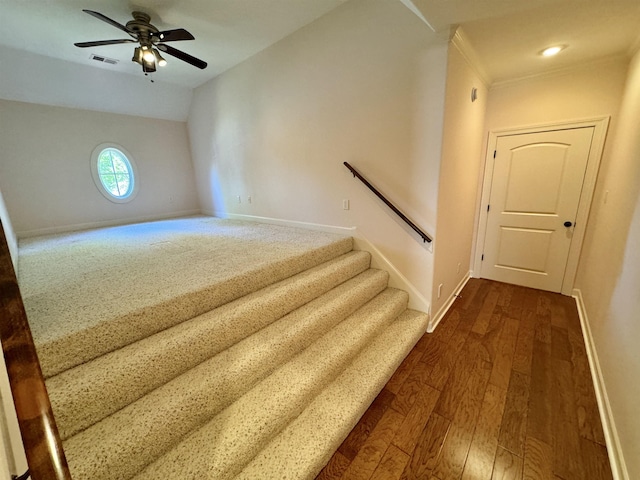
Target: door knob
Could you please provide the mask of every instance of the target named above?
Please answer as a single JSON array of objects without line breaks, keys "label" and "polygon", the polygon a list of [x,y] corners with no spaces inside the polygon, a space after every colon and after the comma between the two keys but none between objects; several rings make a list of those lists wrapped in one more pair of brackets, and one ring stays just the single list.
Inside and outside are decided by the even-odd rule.
[{"label": "door knob", "polygon": [[567,228],[572,226],[573,225],[572,222],[568,221],[565,221],[564,224],[565,228],[566,226]]}]

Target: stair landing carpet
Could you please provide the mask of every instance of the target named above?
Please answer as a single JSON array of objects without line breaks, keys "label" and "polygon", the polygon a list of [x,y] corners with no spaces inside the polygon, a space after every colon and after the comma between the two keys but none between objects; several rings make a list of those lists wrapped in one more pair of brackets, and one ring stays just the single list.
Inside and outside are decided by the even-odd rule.
[{"label": "stair landing carpet", "polygon": [[294,228],[198,216],[24,239],[19,244],[19,284],[73,479],[258,478],[314,478],[426,329],[427,315],[407,309],[408,294],[388,287],[388,273],[370,268],[370,254],[353,250],[351,237]]}]

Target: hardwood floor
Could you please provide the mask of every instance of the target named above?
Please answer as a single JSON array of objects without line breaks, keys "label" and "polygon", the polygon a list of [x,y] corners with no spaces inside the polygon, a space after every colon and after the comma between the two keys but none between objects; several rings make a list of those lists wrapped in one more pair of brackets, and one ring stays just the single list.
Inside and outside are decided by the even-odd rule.
[{"label": "hardwood floor", "polygon": [[434,333],[423,336],[316,479],[493,480],[499,479],[538,480],[611,480],[612,476],[575,302],[571,297],[479,279],[471,279]]}]

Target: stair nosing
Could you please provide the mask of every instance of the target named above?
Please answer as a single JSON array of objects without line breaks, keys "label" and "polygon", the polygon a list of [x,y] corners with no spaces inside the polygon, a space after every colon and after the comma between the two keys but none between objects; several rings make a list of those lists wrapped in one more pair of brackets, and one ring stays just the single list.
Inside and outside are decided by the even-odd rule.
[{"label": "stair nosing", "polygon": [[[41,340],[36,339],[36,346],[44,376],[47,378],[147,337],[212,309],[259,290],[273,283],[305,271],[353,250],[353,241],[351,237],[345,237],[325,245],[281,260],[262,269],[266,273],[259,281],[255,278],[257,271],[244,272],[237,276],[170,300],[166,300],[134,310],[111,320],[98,322],[89,328],[74,332],[64,337]],[[129,326],[136,323],[136,328],[133,332]],[[91,343],[92,349],[86,348]]]},{"label": "stair nosing", "polygon": [[[381,293],[346,319],[341,322],[329,332],[321,337],[320,339],[315,342],[282,366],[269,376],[256,385],[253,389],[246,393],[238,400],[219,413],[205,425],[210,424],[215,421],[216,418],[220,418],[227,414],[223,413],[238,407],[233,407],[239,403],[244,404],[249,400],[241,400],[252,393],[257,388],[262,388],[270,382],[274,382],[280,378],[279,376],[283,375],[282,371],[287,368],[294,368],[290,365],[295,365],[299,362],[303,362],[307,360],[307,356],[312,355],[312,358],[308,361],[317,360],[318,355],[309,353],[313,348],[317,349],[321,347],[317,346],[322,344],[323,339],[328,338],[338,335],[335,331],[340,325],[351,325],[347,320],[352,318],[351,322],[355,323],[362,322],[362,318],[358,318],[358,315],[371,315],[365,308],[380,297],[379,301],[384,300],[383,294],[390,297],[399,299],[396,301],[401,301],[401,307],[393,307],[402,309],[406,308],[407,298],[406,293],[387,288]],[[68,440],[74,445],[72,449],[72,458],[73,456],[73,452],[80,451],[86,452],[86,448],[90,448],[90,445],[85,445],[90,442],[84,442],[84,437],[88,438],[88,435],[83,435],[84,432]],[[358,354],[353,350],[357,347],[355,345],[345,345],[346,348],[344,352],[334,353],[340,358],[344,359],[345,356]],[[139,456],[141,452],[138,452],[138,456],[123,462],[133,468],[133,465],[129,462],[135,462],[136,459],[140,460]],[[334,341],[339,343],[345,341],[342,336],[338,336]],[[380,328],[380,325],[371,324],[373,325],[366,325],[367,328]],[[383,320],[377,320],[384,323],[386,325],[393,319],[385,319]],[[93,457],[103,457],[98,452],[94,452]],[[360,332],[356,331],[349,335],[356,335],[355,339]],[[105,446],[103,445],[95,447],[99,450]],[[312,368],[318,369],[319,367],[315,366]],[[288,384],[286,388],[291,388]],[[184,438],[189,438],[191,434]],[[343,326],[341,329],[347,328]],[[170,449],[166,451],[171,451],[171,447]],[[360,341],[364,341],[361,338]],[[326,375],[326,372],[322,373]],[[259,386],[263,384],[263,387]]]},{"label": "stair nosing", "polygon": [[[266,324],[262,313],[270,302],[265,302],[260,293],[251,294],[251,301],[258,301],[257,305],[249,304],[244,308],[245,303],[240,299],[207,313],[140,341],[46,380],[55,415],[58,420],[61,436],[65,439],[105,417],[115,412],[174,379],[191,369],[235,345],[281,318],[279,314]],[[174,375],[167,376],[163,367],[173,362],[169,356],[159,361],[159,355],[166,355],[166,350],[159,354],[153,347],[160,340],[173,346],[168,353],[179,354],[185,350],[175,343],[178,333],[188,330],[187,334],[180,338],[182,344],[202,335],[201,343],[213,344],[217,338],[215,332],[222,327],[225,333],[234,322],[247,322],[246,315],[252,312],[258,316],[261,323],[244,335],[239,335],[234,340],[229,338],[217,348],[210,348],[207,355],[201,352]],[[340,279],[336,285],[332,282],[318,291],[320,297],[343,285],[367,271],[368,256],[351,252],[313,269],[319,278],[315,283],[322,284],[326,270],[330,269],[335,280]],[[145,380],[139,376],[158,370],[161,376],[154,382],[149,382],[145,388],[134,392],[130,388],[139,387]],[[272,301],[276,301],[288,291],[287,279],[271,287],[271,293],[276,292]],[[148,347],[149,357],[142,357],[135,363],[136,369],[132,368],[133,361],[138,359],[132,351],[141,345]],[[126,367],[126,372],[115,375],[102,373],[103,369],[109,367],[109,372],[115,372],[115,365],[108,362],[119,360],[124,355],[126,363],[117,365],[119,371]],[[212,317],[219,317],[223,314],[228,314],[222,323],[214,327],[208,325]],[[97,382],[91,376],[97,367],[103,381]],[[285,317],[310,302],[297,303],[295,308],[286,312]],[[79,404],[89,402],[92,412],[84,412]],[[113,393],[110,399],[104,399],[105,391]],[[199,329],[194,332],[188,329],[194,323]],[[87,423],[89,414],[94,421]],[[78,415],[86,420],[77,420]],[[147,367],[149,360],[154,361]],[[305,280],[312,276],[307,274]],[[301,287],[295,287],[298,292]]]}]

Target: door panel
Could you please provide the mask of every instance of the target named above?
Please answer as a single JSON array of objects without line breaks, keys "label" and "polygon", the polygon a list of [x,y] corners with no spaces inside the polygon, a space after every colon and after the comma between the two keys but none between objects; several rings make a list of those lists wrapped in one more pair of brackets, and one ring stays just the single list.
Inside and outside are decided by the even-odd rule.
[{"label": "door panel", "polygon": [[[513,150],[510,162],[506,188],[505,212],[518,213],[557,214],[558,206],[558,199],[569,146],[560,144],[535,144],[520,147]],[[525,184],[528,188],[522,188]]]},{"label": "door panel", "polygon": [[572,239],[573,227],[566,228],[563,224],[568,221],[574,224],[583,183],[593,135],[593,127],[504,136],[498,137],[496,147],[483,259],[481,277],[552,291],[560,292]]},{"label": "door panel", "polygon": [[549,253],[553,231],[547,230],[541,230],[507,227],[502,227],[499,240],[500,244],[498,248],[498,256],[496,264],[503,268],[535,273],[544,273],[546,269],[547,260]]}]

